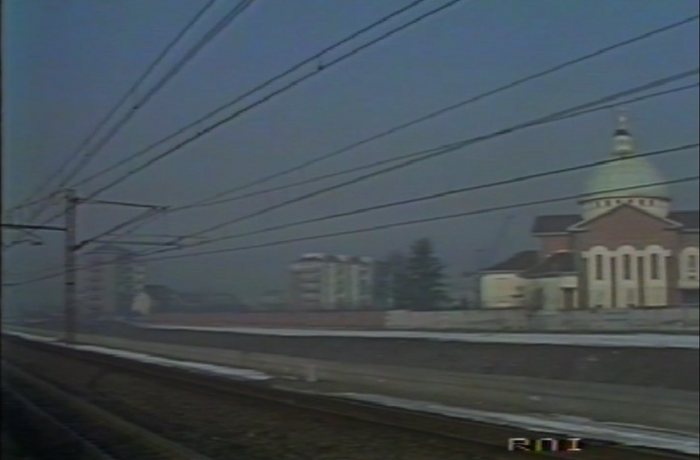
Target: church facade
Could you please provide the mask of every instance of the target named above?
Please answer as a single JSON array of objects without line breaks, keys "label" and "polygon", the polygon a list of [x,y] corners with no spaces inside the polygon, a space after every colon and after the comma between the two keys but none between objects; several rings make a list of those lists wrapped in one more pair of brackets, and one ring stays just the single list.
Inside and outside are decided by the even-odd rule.
[{"label": "church facade", "polygon": [[661,175],[647,159],[637,155],[633,138],[623,117],[613,137],[612,161],[603,163],[593,170],[579,204],[581,213],[566,215],[543,215],[535,218],[531,233],[540,242],[537,250],[520,252],[481,273],[482,306],[487,307],[527,307],[548,309],[607,309],[690,305],[698,305],[699,270],[698,211],[673,211],[671,205],[672,199]]}]

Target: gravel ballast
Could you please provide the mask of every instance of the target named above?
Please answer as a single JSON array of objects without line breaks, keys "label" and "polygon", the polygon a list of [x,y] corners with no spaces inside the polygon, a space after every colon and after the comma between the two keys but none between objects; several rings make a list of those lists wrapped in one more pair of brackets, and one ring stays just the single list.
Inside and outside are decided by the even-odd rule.
[{"label": "gravel ballast", "polygon": [[69,389],[119,415],[163,436],[174,440],[215,459],[226,460],[430,460],[438,459],[447,460],[480,459],[459,442],[434,436],[312,413],[290,407],[264,403],[246,398],[230,399],[196,393],[148,379],[123,374],[42,351],[28,349],[4,342],[4,352],[17,364],[38,376]]}]

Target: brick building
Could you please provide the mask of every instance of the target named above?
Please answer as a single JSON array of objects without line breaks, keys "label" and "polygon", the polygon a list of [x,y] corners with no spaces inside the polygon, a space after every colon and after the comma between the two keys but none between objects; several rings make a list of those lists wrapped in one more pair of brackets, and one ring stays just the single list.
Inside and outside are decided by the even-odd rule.
[{"label": "brick building", "polygon": [[671,206],[672,198],[661,176],[652,163],[636,154],[634,141],[626,125],[626,120],[622,117],[613,138],[613,155],[618,161],[601,164],[592,172],[580,203],[581,214],[537,216],[531,232],[539,241],[539,250],[521,252],[483,272],[481,278],[484,307],[498,307],[529,306],[548,309],[604,308],[620,308],[698,304],[699,269],[698,264],[698,211],[672,211]]}]

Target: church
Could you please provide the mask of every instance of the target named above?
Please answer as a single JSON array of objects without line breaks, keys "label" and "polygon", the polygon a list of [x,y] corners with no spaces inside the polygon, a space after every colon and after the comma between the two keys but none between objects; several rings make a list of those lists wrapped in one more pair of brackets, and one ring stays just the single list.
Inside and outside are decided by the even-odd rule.
[{"label": "church", "polygon": [[662,176],[650,161],[637,155],[634,141],[625,118],[621,117],[613,138],[612,155],[618,160],[601,164],[593,170],[580,201],[578,214],[544,215],[535,218],[531,233],[540,242],[537,250],[520,252],[497,264],[482,271],[480,278],[481,305],[485,308],[523,307],[549,310],[572,309],[610,309],[691,305],[698,305],[699,295],[698,211],[672,211],[672,198]]}]

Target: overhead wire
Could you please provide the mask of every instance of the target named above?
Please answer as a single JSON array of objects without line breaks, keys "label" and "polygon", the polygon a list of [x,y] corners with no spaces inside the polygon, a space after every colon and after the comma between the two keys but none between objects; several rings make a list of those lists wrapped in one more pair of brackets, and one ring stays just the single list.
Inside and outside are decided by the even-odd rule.
[{"label": "overhead wire", "polygon": [[[400,221],[348,230],[277,240],[264,243],[203,251],[185,254],[175,254],[141,259],[141,262],[152,262],[227,253],[266,248],[293,243],[367,233],[407,226],[434,222],[517,209],[587,198],[595,195],[590,193],[583,193],[537,200],[533,200],[496,206],[485,207],[474,210],[423,218]],[[692,182],[696,182],[700,179],[700,175],[692,175],[674,179],[630,186],[613,188],[599,191],[598,193],[614,193],[637,190],[641,188],[665,185],[675,185]],[[14,283],[2,283],[7,287],[19,286],[55,278],[64,275],[66,271],[62,271],[53,274]],[[104,264],[108,266],[109,262],[76,267],[75,272],[94,268]]]},{"label": "overhead wire", "polygon": [[[401,155],[350,168],[310,177],[303,180],[269,188],[217,200],[179,206],[173,208],[168,211],[168,215],[185,210],[196,209],[224,204],[239,201],[288,189],[310,184],[324,180],[353,173],[380,166],[393,163],[414,155],[414,152],[407,155]],[[686,91],[699,87],[700,83],[696,82],[691,84],[684,85],[666,90],[660,91],[602,106],[576,113],[577,116],[588,113],[611,109],[616,107],[629,105],[658,97]]]},{"label": "overhead wire", "polygon": [[[112,118],[114,115],[154,71],[163,60],[201,18],[216,2],[216,0],[210,0],[198,10],[195,15],[175,36],[156,57],[141,75],[111,109],[79,144],[76,150],[60,165],[58,169],[47,178],[34,193],[30,194],[29,203],[23,203],[11,209],[22,208],[43,202],[50,197],[36,199],[35,197],[43,192],[46,187],[63,174],[70,164],[97,135]],[[133,107],[132,112],[139,108]]]},{"label": "overhead wire", "polygon": [[[627,90],[622,91],[567,109],[554,112],[544,116],[485,134],[454,142],[436,147],[407,154],[405,159],[399,163],[380,169],[331,185],[304,194],[263,208],[259,210],[220,223],[190,234],[189,237],[198,236],[263,215],[276,210],[343,188],[440,156],[463,148],[472,145],[530,128],[557,121],[569,115],[576,116],[576,112],[584,111],[597,105],[612,101],[638,92],[645,91],[700,73],[700,68],[678,73],[643,84]],[[207,240],[191,244],[189,247],[210,244],[214,240]],[[174,250],[172,247],[155,253]],[[171,242],[177,244],[183,240],[179,239]]]},{"label": "overhead wire", "polygon": [[[493,90],[399,126],[362,141],[358,145],[346,147],[348,150],[397,131],[447,112],[526,82],[561,70],[575,64],[601,55],[611,51],[674,29],[698,20],[699,15],[694,15],[664,26],[652,30],[587,54],[576,59],[570,60],[541,72],[525,77]],[[95,192],[90,197],[96,196],[117,185],[138,172],[173,153],[206,134],[241,115],[251,109],[335,64],[366,48],[387,38],[397,32],[451,6],[459,1],[456,0],[433,10],[359,47],[324,65],[323,69],[319,69],[289,84],[225,118],[183,141]],[[108,168],[87,179],[91,180],[148,152],[162,143],[175,137],[190,128],[197,126],[211,116],[228,107],[231,103],[216,110],[181,129],[175,133],[137,152],[119,163]],[[235,188],[206,199],[210,200],[258,184],[258,183]],[[331,157],[337,153],[330,153]],[[52,220],[60,216],[53,216]]]},{"label": "overhead wire", "polygon": [[[525,182],[561,174],[584,170],[615,162],[623,161],[626,159],[618,157],[562,168],[555,169],[523,175],[512,178],[482,184],[458,188],[413,198],[406,199],[339,212],[327,215],[284,224],[280,224],[237,234],[206,240],[207,244],[261,234],[273,231],[284,230],[295,227],[363,214],[369,212],[444,198],[455,195]],[[636,158],[642,158],[663,155],[685,151],[693,148],[697,148],[700,144],[696,142],[659,150],[637,154]]]},{"label": "overhead wire", "polygon": [[277,75],[269,79],[222,105],[184,126],[167,136],[149,145],[126,158],[78,182],[74,186],[83,186],[108,173],[144,155],[157,147],[174,139],[178,136],[193,128],[197,128],[203,123],[250,96],[302,68],[309,63],[315,62],[324,55],[381,25],[401,14],[423,3],[428,0],[416,0],[404,7],[400,8],[325,48]]},{"label": "overhead wire", "polygon": [[301,170],[313,165],[338,156],[421,123],[425,122],[458,109],[538,79],[560,71],[572,66],[603,55],[638,42],[676,29],[697,21],[700,16],[694,15],[604,47],[518,79],[437,110],[400,124],[338,149],[318,156],[288,168],[216,194],[212,196],[194,203],[193,206],[231,194],[239,192]]},{"label": "overhead wire", "polygon": [[[140,98],[117,124],[89,151],[83,155],[81,162],[76,167],[58,186],[60,188],[66,187],[70,181],[83,169],[88,165],[91,159],[95,157],[101,150],[126,124],[134,116],[135,112],[146,104],[173,78],[209,43],[220,33],[237,17],[256,0],[242,0],[230,11],[222,18],[202,37],[187,52],[166,74],[162,76],[159,80],[144,96]],[[46,221],[49,222],[57,217],[55,216]],[[92,197],[97,196],[95,193]]]},{"label": "overhead wire", "polygon": [[[89,194],[88,199],[93,198],[116,186],[138,173],[176,152],[192,142],[206,135],[255,108],[265,103],[325,70],[394,35],[431,17],[464,0],[452,0],[413,19],[384,33],[368,42],[361,45],[324,64],[322,68],[318,68],[311,73],[297,79],[270,93],[258,100],[242,108],[201,130],[196,134],[191,136],[119,177],[106,185]],[[126,159],[125,162],[130,161],[146,152],[151,150],[149,146]],[[59,218],[60,214],[51,219]]]}]

